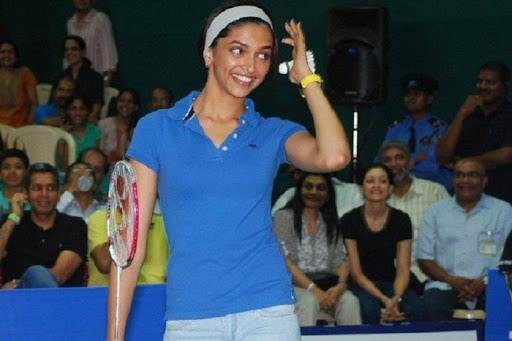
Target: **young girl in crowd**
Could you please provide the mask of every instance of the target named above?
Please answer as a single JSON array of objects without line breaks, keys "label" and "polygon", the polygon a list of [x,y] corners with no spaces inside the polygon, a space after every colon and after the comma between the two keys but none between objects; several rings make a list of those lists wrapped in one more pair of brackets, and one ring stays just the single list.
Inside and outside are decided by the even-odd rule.
[{"label": "young girl in crowd", "polygon": [[99,147],[101,135],[101,129],[89,122],[88,119],[92,109],[92,106],[89,100],[85,96],[77,95],[69,99],[66,105],[65,112],[66,110],[66,120],[64,128],[73,136],[76,144],[76,158],[85,150],[94,147]]}]

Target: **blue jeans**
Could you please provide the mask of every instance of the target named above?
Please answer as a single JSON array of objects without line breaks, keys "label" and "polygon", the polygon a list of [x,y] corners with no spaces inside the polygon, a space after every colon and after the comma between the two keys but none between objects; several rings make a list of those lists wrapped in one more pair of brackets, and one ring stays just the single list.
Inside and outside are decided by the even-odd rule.
[{"label": "blue jeans", "polygon": [[213,341],[241,340],[248,341],[266,341],[270,340],[291,341],[300,341],[301,339],[299,323],[293,305],[281,305],[267,308],[247,311],[214,318],[191,320],[170,320],[166,322],[166,328],[163,341],[192,340],[202,341],[206,340]]},{"label": "blue jeans", "polygon": [[[455,309],[468,309],[466,305],[458,302],[457,293],[455,290],[443,290],[435,288],[432,288],[424,291],[424,297],[429,318],[432,320],[448,320],[452,319],[453,311]],[[485,310],[485,290],[484,293],[478,297],[476,309],[480,309]]]},{"label": "blue jeans", "polygon": [[[381,319],[381,308],[384,308],[381,302],[375,297],[356,285],[352,285],[350,288],[354,295],[358,297],[360,304],[363,324],[379,324]],[[400,304],[401,311],[405,313],[406,321],[411,321],[426,320],[427,317],[425,305],[422,299],[411,289],[407,289],[402,296],[402,301]],[[392,282],[378,281],[374,281],[374,283],[384,295],[390,297],[394,296],[394,286]]]},{"label": "blue jeans", "polygon": [[26,269],[21,278],[21,282],[17,288],[56,288],[60,286],[54,274],[47,268],[43,266],[39,265],[33,265]]}]

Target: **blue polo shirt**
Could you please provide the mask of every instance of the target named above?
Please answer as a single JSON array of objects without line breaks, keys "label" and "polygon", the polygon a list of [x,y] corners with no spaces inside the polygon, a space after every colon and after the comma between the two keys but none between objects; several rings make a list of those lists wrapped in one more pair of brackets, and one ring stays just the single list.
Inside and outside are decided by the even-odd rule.
[{"label": "blue polo shirt", "polygon": [[252,100],[246,100],[247,111],[240,116],[240,124],[222,144],[218,149],[205,134],[197,117],[190,113],[191,105],[200,92],[193,92],[172,108],[159,110],[142,118],[137,126],[127,155],[144,164],[158,173],[158,190],[167,234],[172,250],[168,266],[166,320],[197,319],[208,318],[284,304],[294,304],[292,282],[275,236],[272,231],[271,196],[274,179],[281,164],[288,162],[285,150],[285,142],[294,133],[305,130],[304,126],[277,118],[265,118],[256,112]]}]

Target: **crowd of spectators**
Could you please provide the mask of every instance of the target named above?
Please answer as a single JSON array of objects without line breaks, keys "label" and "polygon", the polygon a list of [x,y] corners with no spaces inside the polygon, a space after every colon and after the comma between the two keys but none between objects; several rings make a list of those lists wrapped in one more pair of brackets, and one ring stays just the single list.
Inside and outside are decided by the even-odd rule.
[{"label": "crowd of spectators", "polygon": [[[512,278],[512,106],[506,97],[510,86],[510,71],[504,63],[490,60],[478,69],[475,94],[469,95],[451,121],[447,122],[430,112],[439,83],[433,76],[419,73],[407,74],[401,78],[405,119],[391,124],[372,165],[359,175],[358,183],[344,183],[332,175],[297,171],[293,186],[273,203],[274,230],[293,280],[299,319],[302,326],[316,325],[319,311],[331,313],[338,325],[425,320],[451,320],[454,309],[485,309],[487,270],[498,266]],[[63,70],[56,70],[49,103],[38,105],[36,90],[37,79],[27,66],[21,65],[18,47],[14,41],[0,38],[0,123],[15,128],[33,124],[57,127],[69,132],[76,142],[76,162],[66,167],[64,183],[59,181],[58,169],[46,163],[31,163],[24,151],[4,146],[0,158],[0,211],[3,218],[0,230],[0,280],[3,289],[23,288],[107,285],[111,262],[106,235],[106,198],[109,171],[116,162],[123,159],[134,128],[144,113],[173,107],[175,100],[173,91],[161,85],[153,87],[147,108],[141,103],[139,91],[130,87],[121,89],[107,118],[99,115],[105,105],[104,91],[117,71],[117,54],[110,21],[105,14],[94,9],[94,1],[74,0],[77,11],[67,22],[67,37],[62,41]],[[140,284],[165,282],[167,262],[170,254],[158,201],[154,212]]]}]

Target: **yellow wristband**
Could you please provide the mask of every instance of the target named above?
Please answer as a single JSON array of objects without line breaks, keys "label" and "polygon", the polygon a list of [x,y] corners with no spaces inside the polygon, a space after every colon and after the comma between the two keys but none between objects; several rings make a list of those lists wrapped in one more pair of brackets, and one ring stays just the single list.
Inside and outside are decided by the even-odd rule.
[{"label": "yellow wristband", "polygon": [[311,74],[306,76],[300,81],[300,85],[302,89],[305,89],[309,84],[313,82],[322,83],[322,79],[320,75],[316,74]]}]

